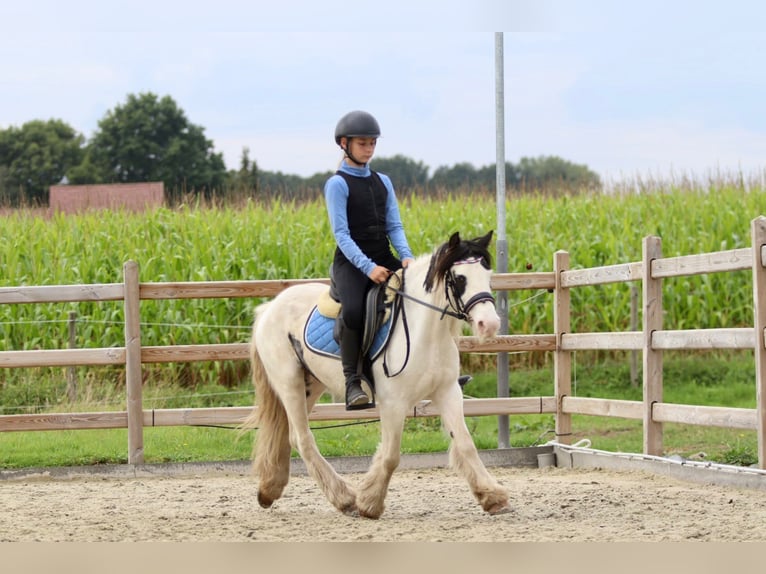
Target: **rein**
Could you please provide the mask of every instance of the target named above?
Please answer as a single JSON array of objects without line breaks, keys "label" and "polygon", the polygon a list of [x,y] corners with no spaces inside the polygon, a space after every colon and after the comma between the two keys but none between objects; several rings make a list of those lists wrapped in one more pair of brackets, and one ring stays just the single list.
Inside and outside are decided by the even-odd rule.
[{"label": "rein", "polygon": [[399,315],[401,313],[406,342],[406,354],[402,365],[396,373],[391,374],[388,368],[387,357],[388,345],[384,351],[383,366],[385,375],[390,378],[400,374],[408,364],[410,353],[410,341],[409,330],[405,311],[400,299],[407,299],[435,311],[440,312],[440,321],[447,315],[460,320],[469,321],[470,317],[470,310],[476,305],[483,302],[496,302],[491,292],[480,292],[471,297],[467,302],[463,302],[458,290],[453,270],[451,268],[445,279],[445,294],[448,304],[442,308],[404,292],[406,267],[402,269],[400,288],[396,288],[386,284],[386,289],[393,291],[397,296],[392,317],[392,330],[395,326]]},{"label": "rein", "polygon": [[[417,298],[404,292],[403,290],[387,286],[388,289],[392,291],[398,296],[412,301],[440,313],[442,318],[446,315],[462,320],[467,318],[465,314],[461,312],[456,312],[449,309],[449,305],[442,309],[442,308]],[[402,273],[402,278],[405,276]]]}]

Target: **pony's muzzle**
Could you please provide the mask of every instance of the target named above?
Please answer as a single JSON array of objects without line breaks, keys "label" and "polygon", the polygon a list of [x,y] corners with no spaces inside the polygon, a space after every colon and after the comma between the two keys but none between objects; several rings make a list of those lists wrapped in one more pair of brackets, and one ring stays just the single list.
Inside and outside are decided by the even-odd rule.
[{"label": "pony's muzzle", "polygon": [[485,300],[474,305],[469,316],[469,321],[475,336],[479,337],[482,341],[495,336],[500,328],[500,319],[495,309],[494,300]]}]

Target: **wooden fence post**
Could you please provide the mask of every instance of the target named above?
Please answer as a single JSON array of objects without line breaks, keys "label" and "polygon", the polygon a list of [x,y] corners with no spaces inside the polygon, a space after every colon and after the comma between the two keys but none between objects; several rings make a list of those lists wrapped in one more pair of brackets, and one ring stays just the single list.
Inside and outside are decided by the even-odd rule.
[{"label": "wooden fence post", "polygon": [[662,329],[662,278],[652,278],[652,261],[662,258],[661,238],[654,236],[646,236],[643,241],[643,403],[643,453],[661,457],[663,450],[663,424],[653,420],[653,405],[663,401],[663,351],[654,349],[652,343],[653,333]]},{"label": "wooden fence post", "polygon": [[571,351],[563,351],[562,336],[570,332],[571,322],[570,289],[561,287],[561,273],[569,269],[569,254],[565,251],[557,251],[554,255],[554,271],[555,281],[553,317],[556,340],[556,349],[554,353],[554,390],[556,401],[555,440],[563,444],[571,444],[572,429],[571,424],[571,414],[563,412],[563,402],[564,398],[571,395]]},{"label": "wooden fence post", "polygon": [[[638,291],[635,283],[631,283],[630,288],[630,299],[631,303],[630,314],[630,331],[637,331],[638,327]],[[630,351],[630,381],[632,387],[638,387],[637,376],[637,352],[635,349]]]},{"label": "wooden fence post", "polygon": [[[76,368],[73,366],[69,366],[66,372],[68,401],[73,404],[77,401],[77,381]],[[68,348],[72,349],[76,348],[76,327],[77,313],[74,311],[70,311],[68,315]]]},{"label": "wooden fence post", "polygon": [[132,261],[124,263],[124,292],[126,367],[128,442],[128,464],[144,464],[143,426],[142,383],[141,343],[140,332],[140,300],[138,264]]},{"label": "wooden fence post", "polygon": [[754,345],[755,365],[757,433],[758,447],[758,467],[766,470],[766,344],[764,330],[766,326],[766,269],[764,265],[764,254],[766,250],[766,217],[760,216],[752,221],[751,226],[752,261],[755,341]]}]

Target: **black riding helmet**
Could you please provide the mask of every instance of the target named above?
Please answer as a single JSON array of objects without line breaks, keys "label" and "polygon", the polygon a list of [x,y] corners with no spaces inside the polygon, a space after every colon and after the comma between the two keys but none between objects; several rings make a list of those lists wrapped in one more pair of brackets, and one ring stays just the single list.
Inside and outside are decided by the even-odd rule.
[{"label": "black riding helmet", "polygon": [[[376,138],[380,137],[380,128],[376,119],[369,113],[357,110],[348,113],[341,118],[336,125],[335,134],[335,138],[336,144],[341,145],[341,138],[364,137],[369,137]],[[348,145],[344,150],[346,156],[357,164],[362,164],[351,153]]]},{"label": "black riding helmet", "polygon": [[380,137],[380,128],[376,119],[368,112],[356,110],[348,113],[341,118],[336,125],[335,134],[335,138],[336,144],[340,145],[340,141],[342,137],[371,137],[376,138]]}]

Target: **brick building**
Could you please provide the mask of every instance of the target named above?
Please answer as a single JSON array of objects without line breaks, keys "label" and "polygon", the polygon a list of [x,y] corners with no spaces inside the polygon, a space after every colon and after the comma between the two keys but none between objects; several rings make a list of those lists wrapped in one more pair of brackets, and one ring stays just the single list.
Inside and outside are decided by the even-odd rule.
[{"label": "brick building", "polygon": [[162,182],[149,182],[147,183],[108,184],[78,185],[56,185],[50,187],[49,203],[51,211],[55,211],[67,213],[76,213],[88,210],[94,210],[105,209],[138,212],[164,205],[164,186]]}]

